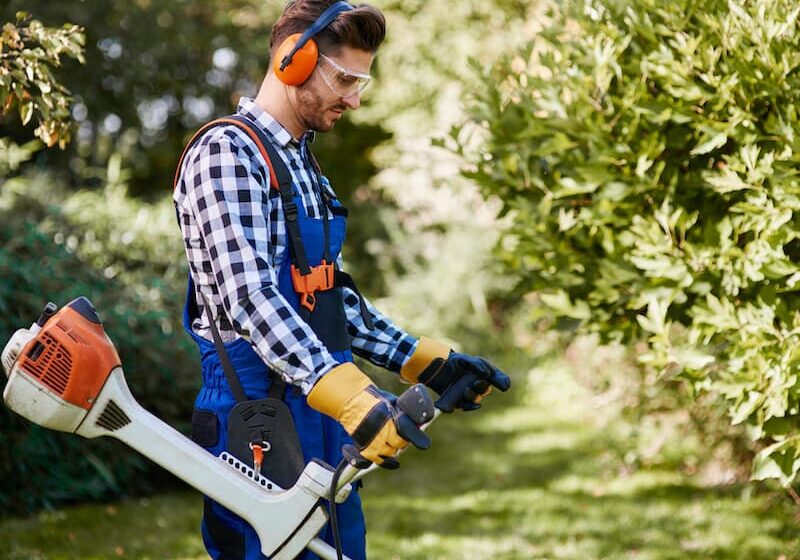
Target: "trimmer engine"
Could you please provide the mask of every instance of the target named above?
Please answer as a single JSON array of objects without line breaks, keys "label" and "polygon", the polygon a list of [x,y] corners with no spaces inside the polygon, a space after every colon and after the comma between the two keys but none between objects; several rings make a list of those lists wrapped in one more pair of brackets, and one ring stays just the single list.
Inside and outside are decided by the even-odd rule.
[{"label": "trimmer engine", "polygon": [[86,298],[80,297],[55,314],[55,305],[49,304],[39,320],[28,329],[19,329],[4,350],[2,362],[10,378],[3,395],[8,407],[35,423],[51,429],[74,433],[92,408],[113,369],[120,366],[120,359],[113,344],[106,334],[94,308]]},{"label": "trimmer engine", "polygon": [[[135,400],[127,387],[117,351],[105,332],[96,311],[87,298],[79,297],[57,312],[55,304],[48,304],[38,321],[29,328],[18,330],[6,346],[0,359],[9,378],[3,396],[8,407],[34,423],[56,430],[78,434],[88,438],[109,435],[122,441],[248,521],[258,533],[263,554],[277,560],[288,560],[300,554],[306,546],[324,559],[336,559],[336,552],[327,543],[315,537],[327,522],[327,514],[321,500],[327,497],[333,480],[333,468],[314,460],[308,463],[294,486],[284,490],[230,457],[215,457],[142,408]],[[349,492],[349,485],[339,489],[336,502],[344,500]]]}]

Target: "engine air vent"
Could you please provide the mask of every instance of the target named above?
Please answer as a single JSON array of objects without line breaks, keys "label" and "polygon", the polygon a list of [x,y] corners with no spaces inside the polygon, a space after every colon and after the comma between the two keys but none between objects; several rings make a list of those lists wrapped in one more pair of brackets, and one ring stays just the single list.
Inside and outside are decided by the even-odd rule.
[{"label": "engine air vent", "polygon": [[72,357],[69,351],[53,337],[45,332],[24,357],[23,365],[24,369],[37,378],[57,394],[62,396],[66,390],[72,371]]},{"label": "engine air vent", "polygon": [[74,341],[77,343],[87,345],[86,341],[78,334],[74,328],[71,328],[62,322],[60,322],[55,325]]},{"label": "engine air vent", "polygon": [[129,418],[121,408],[112,400],[108,402],[105,408],[96,421],[95,425],[110,431],[114,431],[123,427],[131,422]]}]

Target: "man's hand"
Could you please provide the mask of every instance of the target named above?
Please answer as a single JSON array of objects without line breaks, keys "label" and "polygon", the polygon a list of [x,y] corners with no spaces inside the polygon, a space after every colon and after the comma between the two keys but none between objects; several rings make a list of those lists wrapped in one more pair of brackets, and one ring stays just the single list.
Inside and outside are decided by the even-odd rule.
[{"label": "man's hand", "polygon": [[[401,413],[393,406],[397,398],[378,389],[367,376],[351,363],[345,363],[331,370],[317,381],[308,396],[307,401],[311,407],[337,420],[352,438],[362,457],[386,468],[396,468],[398,464],[395,455],[410,443],[398,433],[398,419]],[[412,423],[403,424],[404,434],[413,441],[429,441],[423,432]],[[410,429],[414,433],[407,433]]]},{"label": "man's hand", "polygon": [[422,336],[413,355],[401,370],[401,376],[411,382],[421,382],[435,391],[440,397],[435,406],[444,412],[452,412],[456,409],[468,411],[480,408],[480,401],[495,388],[506,392],[511,386],[510,378],[483,358],[462,354],[451,350],[445,345]]}]

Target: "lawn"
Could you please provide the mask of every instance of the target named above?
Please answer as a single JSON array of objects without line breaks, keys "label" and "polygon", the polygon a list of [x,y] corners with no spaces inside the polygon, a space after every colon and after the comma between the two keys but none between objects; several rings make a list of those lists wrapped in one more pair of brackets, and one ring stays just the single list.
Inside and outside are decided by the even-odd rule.
[{"label": "lawn", "polygon": [[[435,444],[428,452],[409,451],[399,471],[381,471],[366,478],[364,492],[370,557],[382,559],[584,559],[627,558],[660,560],[685,559],[800,560],[800,511],[785,494],[755,485],[713,486],[673,469],[629,469],[624,463],[626,441],[612,423],[600,425],[587,396],[571,379],[558,359],[538,364],[528,374],[516,373],[514,393],[493,398],[490,406],[477,413],[445,417],[430,430]],[[101,559],[121,558],[198,560],[205,557],[198,533],[200,494],[185,490],[154,498],[136,499],[114,504],[71,507],[25,519],[0,520],[3,543],[0,557],[14,560]]]}]

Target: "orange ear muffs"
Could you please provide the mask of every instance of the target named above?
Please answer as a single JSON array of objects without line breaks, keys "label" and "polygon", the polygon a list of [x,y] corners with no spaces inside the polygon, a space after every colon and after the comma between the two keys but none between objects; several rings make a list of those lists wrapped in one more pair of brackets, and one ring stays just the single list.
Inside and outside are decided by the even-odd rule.
[{"label": "orange ear muffs", "polygon": [[318,47],[313,38],[322,31],[342,13],[355,9],[348,2],[341,0],[331,5],[301,34],[294,34],[284,40],[276,52],[273,63],[274,72],[281,82],[294,86],[300,85],[310,77],[317,63],[318,57]]},{"label": "orange ear muffs", "polygon": [[318,57],[318,48],[316,43],[313,39],[309,39],[304,45],[293,54],[290,62],[281,70],[282,61],[294,48],[301,36],[299,32],[286,38],[275,53],[273,64],[273,69],[279,80],[285,84],[295,86],[302,84],[311,76],[317,63]]}]

